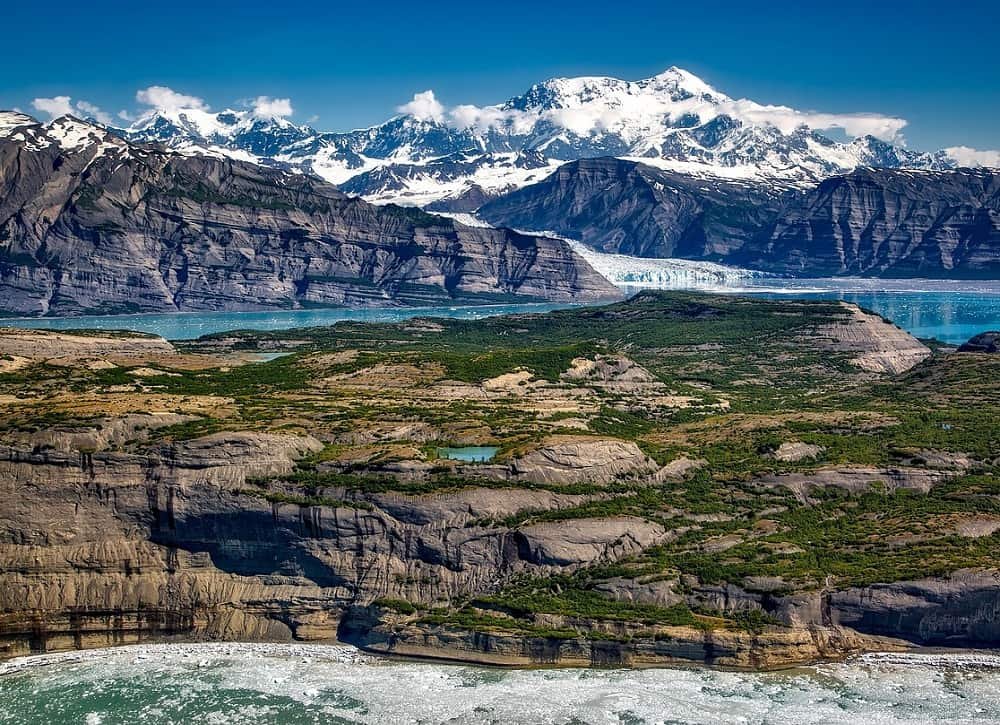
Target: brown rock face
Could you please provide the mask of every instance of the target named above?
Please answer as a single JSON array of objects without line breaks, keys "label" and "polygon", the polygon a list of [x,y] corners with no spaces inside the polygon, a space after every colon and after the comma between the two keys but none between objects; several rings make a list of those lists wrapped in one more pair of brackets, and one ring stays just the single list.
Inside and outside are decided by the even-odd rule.
[{"label": "brown rock face", "polygon": [[[473,632],[417,624],[382,622],[356,633],[346,632],[347,638],[373,652],[427,658],[437,658],[509,666],[529,666],[618,667],[661,666],[694,662],[743,669],[771,669],[876,650],[889,651],[900,648],[899,642],[866,636],[847,628],[822,626],[772,630],[762,633],[734,631],[708,631],[680,626],[647,628],[625,623],[588,630],[589,637],[565,638],[535,636],[501,632]],[[549,625],[586,627],[587,623],[558,618]],[[364,617],[354,613],[351,621],[362,622]]]},{"label": "brown rock face", "polygon": [[[660,539],[662,528],[639,520],[575,522],[567,535],[556,525],[531,526],[523,533],[478,523],[484,518],[501,518],[523,511],[579,505],[583,498],[544,491],[475,489],[429,497],[381,493],[362,505],[311,503],[276,496],[269,499],[246,479],[288,473],[295,459],[320,448],[316,440],[284,434],[223,433],[158,447],[143,455],[105,450],[111,435],[49,437],[44,446],[0,450],[0,619],[0,655],[134,642],[171,636],[257,640],[287,639],[318,640],[335,638],[344,608],[384,596],[434,604],[489,590],[518,573],[567,571],[599,561],[614,561]],[[139,421],[129,420],[129,430],[138,429]]]},{"label": "brown rock face", "polygon": [[98,334],[83,336],[36,330],[0,327],[0,354],[36,360],[64,359],[78,361],[82,358],[90,358],[118,356],[139,359],[156,354],[160,355],[174,353],[173,346],[161,338],[132,335],[111,336]]},{"label": "brown rock face", "polygon": [[511,465],[511,476],[526,480],[564,484],[588,482],[606,483],[621,478],[633,478],[652,475],[659,467],[642,452],[634,442],[610,439],[564,436],[558,436],[548,440],[540,447],[514,460]]},{"label": "brown rock face", "polygon": [[849,317],[842,321],[824,326],[817,331],[817,341],[824,349],[832,351],[848,351],[856,354],[852,361],[858,367],[869,372],[887,374],[898,374],[910,369],[929,356],[932,351],[907,332],[874,314],[864,312],[855,304],[841,303],[849,313]]},{"label": "brown rock face", "polygon": [[543,300],[612,299],[620,294],[562,241],[501,230],[473,228],[416,210],[392,206],[377,207],[346,196],[321,180],[231,160],[172,154],[156,147],[130,145],[100,128],[66,117],[47,127],[32,123],[0,141],[0,292],[3,311],[25,314],[275,308],[314,305],[394,305],[453,300],[484,301],[517,297]]}]

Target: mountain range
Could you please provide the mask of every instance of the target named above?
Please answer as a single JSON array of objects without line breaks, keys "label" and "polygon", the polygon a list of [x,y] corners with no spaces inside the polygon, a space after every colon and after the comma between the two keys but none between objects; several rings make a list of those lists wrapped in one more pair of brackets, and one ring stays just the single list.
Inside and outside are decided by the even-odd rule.
[{"label": "mountain range", "polygon": [[[123,130],[66,115],[44,124],[18,112],[0,113],[0,313],[59,314],[348,305],[400,305],[507,300],[596,300],[619,294],[564,237],[599,251],[639,257],[697,260],[797,276],[845,275],[1000,279],[1000,175],[995,170],[960,168],[949,152],[919,153],[865,134],[839,144],[808,125],[831,123],[817,115],[732,99],[678,68],[636,83],[601,77],[548,80],[497,106],[444,108],[429,91],[400,109],[405,112],[374,128],[328,134],[252,111],[211,112],[202,107],[153,111]],[[883,122],[861,117],[861,128]]]},{"label": "mountain range", "polygon": [[829,120],[816,115],[729,97],[687,71],[673,67],[658,75],[636,82],[607,77],[554,78],[532,86],[525,93],[493,106],[444,108],[429,92],[420,94],[395,117],[371,128],[332,133],[295,125],[283,118],[261,117],[252,111],[226,110],[215,114],[200,108],[175,108],[151,112],[118,133],[135,142],[157,142],[187,153],[214,153],[313,173],[349,192],[376,202],[392,201],[455,211],[470,211],[487,199],[543,179],[565,162],[594,157],[630,158],[668,170],[723,178],[763,180],[774,186],[805,186],[861,166],[942,170],[960,165],[948,151],[916,152],[865,133],[844,144],[830,139],[814,127]]},{"label": "mountain range", "polygon": [[789,189],[749,180],[712,179],[664,170],[630,160],[603,158],[568,162],[544,180],[489,201],[478,209],[477,216],[495,225],[553,233],[577,240],[598,251],[642,257],[702,260],[792,276],[861,276],[1000,279],[1000,172],[988,169],[960,169],[945,171],[863,168],[830,177],[806,189]]},{"label": "mountain range", "polygon": [[0,311],[9,315],[108,313],[217,309],[231,310],[343,305],[403,305],[508,300],[576,300],[616,298],[619,293],[563,241],[504,230],[471,227],[414,208],[377,206],[346,195],[318,177],[263,166],[223,156],[176,153],[156,144],[136,145],[100,126],[66,116],[44,125],[23,114],[1,113],[0,118]]}]

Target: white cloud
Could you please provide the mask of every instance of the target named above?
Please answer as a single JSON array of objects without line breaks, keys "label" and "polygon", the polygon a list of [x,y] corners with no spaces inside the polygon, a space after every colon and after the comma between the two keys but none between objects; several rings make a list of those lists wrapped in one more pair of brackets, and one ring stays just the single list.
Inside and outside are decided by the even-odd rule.
[{"label": "white cloud", "polygon": [[726,99],[721,105],[724,112],[742,120],[759,125],[770,125],[787,134],[803,125],[816,130],[840,129],[850,136],[859,136],[870,135],[886,141],[899,141],[901,131],[908,123],[905,119],[873,113],[839,114],[835,113],[804,112],[786,106],[762,105],[747,99],[733,100]]},{"label": "white cloud", "polygon": [[436,98],[433,90],[428,90],[420,93],[416,93],[411,101],[398,107],[397,112],[412,115],[419,120],[432,120],[438,122],[444,121],[444,116],[445,108]]},{"label": "white cloud", "polygon": [[88,117],[96,120],[100,123],[106,125],[110,125],[112,121],[111,115],[105,112],[97,106],[86,101],[81,100],[76,103],[76,107]]},{"label": "white cloud", "polygon": [[34,109],[46,113],[52,118],[68,115],[93,119],[103,124],[108,125],[112,123],[112,119],[110,115],[103,111],[97,106],[84,100],[80,100],[74,103],[69,96],[56,96],[49,98],[36,98],[31,102]]},{"label": "white cloud", "polygon": [[982,166],[987,167],[1000,168],[1000,150],[979,150],[965,146],[956,146],[943,149],[945,152],[961,166],[976,167]]},{"label": "white cloud", "polygon": [[526,112],[513,109],[502,109],[496,106],[479,107],[474,105],[459,105],[447,112],[448,123],[458,128],[471,128],[484,132],[492,128],[504,128],[516,133],[528,133],[537,116]]},{"label": "white cloud", "polygon": [[[803,125],[816,130],[842,129],[849,136],[871,135],[884,140],[902,143],[901,132],[907,124],[906,119],[874,113],[827,113],[797,110],[787,106],[760,104],[747,99],[732,99],[701,82],[689,96],[678,98],[663,94],[657,85],[598,79],[599,87],[592,89],[594,79],[563,79],[555,82],[554,91],[565,94],[557,108],[523,110],[493,106],[460,105],[449,109],[444,108],[431,90],[416,94],[412,101],[398,108],[399,112],[412,114],[418,118],[446,122],[453,126],[485,131],[496,127],[514,132],[529,131],[535,122],[545,121],[579,135],[605,131],[619,132],[629,141],[663,132],[663,119],[697,115],[704,123],[721,114],[729,115],[750,125],[775,127],[787,135]],[[685,87],[695,82],[689,79]]]},{"label": "white cloud", "polygon": [[253,103],[253,114],[259,118],[283,118],[292,115],[294,111],[289,98],[271,98],[267,96],[258,96]]},{"label": "white cloud", "polygon": [[58,96],[50,98],[35,98],[32,102],[32,106],[37,110],[48,114],[53,118],[73,114],[74,110],[69,96]]},{"label": "white cloud", "polygon": [[208,110],[208,106],[203,99],[175,91],[169,87],[161,86],[151,86],[136,92],[136,99],[139,103],[161,111],[172,111],[183,108],[189,108],[201,110]]}]

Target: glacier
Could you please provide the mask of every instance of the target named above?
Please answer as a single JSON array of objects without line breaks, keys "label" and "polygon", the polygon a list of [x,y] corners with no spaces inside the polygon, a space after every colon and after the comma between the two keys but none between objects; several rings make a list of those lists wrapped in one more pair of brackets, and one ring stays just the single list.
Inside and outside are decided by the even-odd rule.
[{"label": "glacier", "polygon": [[[737,291],[766,286],[770,283],[780,283],[780,276],[755,270],[730,266],[711,262],[673,258],[644,258],[621,254],[599,252],[576,240],[548,231],[536,231],[514,230],[527,234],[545,236],[560,239],[600,274],[617,286],[627,291],[640,289],[717,290]],[[493,227],[473,213],[439,212],[433,214],[473,227]]]},{"label": "glacier", "polygon": [[672,258],[642,258],[625,255],[598,252],[575,240],[565,239],[569,246],[603,276],[616,285],[624,289],[679,289],[702,290],[728,290],[735,291],[747,288],[753,280],[777,279],[772,275],[753,270],[706,262]]}]

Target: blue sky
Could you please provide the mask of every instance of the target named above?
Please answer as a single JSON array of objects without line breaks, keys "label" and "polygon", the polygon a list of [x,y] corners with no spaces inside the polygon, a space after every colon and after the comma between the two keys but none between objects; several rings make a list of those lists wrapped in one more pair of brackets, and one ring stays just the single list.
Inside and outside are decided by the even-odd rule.
[{"label": "blue sky", "polygon": [[20,1],[4,7],[4,62],[0,77],[0,106],[33,112],[32,99],[65,95],[112,113],[137,110],[136,91],[156,84],[201,98],[215,110],[261,95],[291,99],[295,120],[334,131],[383,121],[417,92],[432,88],[444,105],[497,103],[550,76],[598,74],[634,79],[650,76],[673,64],[688,69],[730,96],[826,112],[874,112],[908,119],[903,135],[912,148],[927,149],[958,145],[1000,149],[1000,3],[975,0],[946,3],[842,0],[838,3],[746,2],[601,2],[552,0],[484,2],[317,2],[313,0],[229,3],[177,0],[147,6],[110,0],[99,4],[50,0],[41,7]]}]

